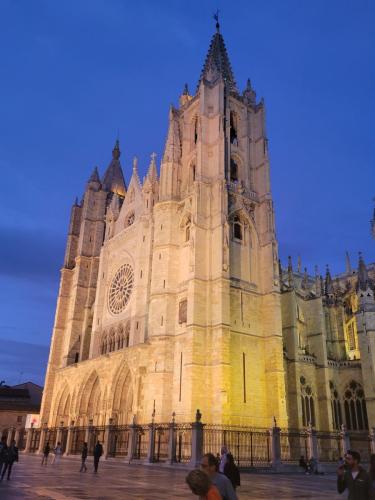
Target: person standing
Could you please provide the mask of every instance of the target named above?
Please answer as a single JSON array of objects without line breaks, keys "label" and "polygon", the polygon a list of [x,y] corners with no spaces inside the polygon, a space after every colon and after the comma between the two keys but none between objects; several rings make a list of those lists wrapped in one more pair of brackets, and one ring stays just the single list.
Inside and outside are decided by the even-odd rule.
[{"label": "person standing", "polygon": [[94,473],[97,473],[100,457],[102,456],[103,452],[103,448],[99,440],[98,440],[95,446],[94,451]]},{"label": "person standing", "polygon": [[371,497],[371,482],[368,474],[360,465],[360,455],[357,451],[348,450],[345,456],[345,465],[340,466],[337,471],[337,489],[339,494],[343,493],[347,488],[348,492],[348,500],[369,500]]},{"label": "person standing", "polygon": [[308,465],[306,461],[304,456],[302,455],[301,454],[299,461],[299,466],[304,470],[305,474],[309,474]]},{"label": "person standing", "polygon": [[7,451],[7,447],[8,449],[6,442],[7,439],[4,435],[1,439],[0,444],[0,478],[2,473],[3,465],[5,468],[5,462]]},{"label": "person standing", "polygon": [[234,461],[234,456],[230,453],[228,453],[226,459],[226,463],[224,468],[224,472],[225,476],[231,481],[234,491],[239,485],[240,487],[240,474],[239,470]]},{"label": "person standing", "polygon": [[16,446],[16,442],[13,440],[10,447],[7,448],[7,451],[5,465],[2,472],[0,479],[2,481],[7,471],[7,480],[10,480],[11,471],[13,466],[14,461],[18,462],[18,447]]},{"label": "person standing", "polygon": [[87,470],[86,461],[88,453],[88,449],[87,442],[84,442],[83,445],[81,456],[81,465],[80,472],[86,472]]},{"label": "person standing", "polygon": [[61,444],[59,441],[53,451],[54,453],[51,463],[52,464],[59,464],[62,453],[62,449]]},{"label": "person standing", "polygon": [[43,456],[41,464],[42,466],[43,464],[47,466],[48,458],[50,451],[50,447],[49,442],[47,442],[44,448],[43,452]]},{"label": "person standing", "polygon": [[218,472],[218,465],[216,457],[211,453],[207,453],[202,457],[201,464],[201,468],[208,476],[214,485],[218,490],[223,499],[224,500],[238,500],[234,489],[231,482],[225,475]]}]

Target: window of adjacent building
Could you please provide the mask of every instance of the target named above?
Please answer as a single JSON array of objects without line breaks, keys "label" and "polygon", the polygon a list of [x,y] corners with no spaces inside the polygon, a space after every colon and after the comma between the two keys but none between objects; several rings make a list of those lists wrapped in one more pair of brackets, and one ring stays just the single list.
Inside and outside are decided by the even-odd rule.
[{"label": "window of adjacent building", "polygon": [[344,406],[346,426],[348,430],[363,430],[368,429],[368,421],[366,404],[364,392],[362,386],[358,383],[352,380],[344,392]]}]

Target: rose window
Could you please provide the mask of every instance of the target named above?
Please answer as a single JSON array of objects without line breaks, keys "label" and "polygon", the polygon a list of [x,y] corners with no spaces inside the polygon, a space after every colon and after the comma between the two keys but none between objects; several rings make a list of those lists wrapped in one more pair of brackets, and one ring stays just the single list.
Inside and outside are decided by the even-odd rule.
[{"label": "rose window", "polygon": [[127,263],[119,268],[114,277],[111,284],[108,295],[108,306],[110,311],[114,314],[118,314],[122,312],[125,308],[129,301],[132,292],[134,279],[134,275],[132,267]]}]

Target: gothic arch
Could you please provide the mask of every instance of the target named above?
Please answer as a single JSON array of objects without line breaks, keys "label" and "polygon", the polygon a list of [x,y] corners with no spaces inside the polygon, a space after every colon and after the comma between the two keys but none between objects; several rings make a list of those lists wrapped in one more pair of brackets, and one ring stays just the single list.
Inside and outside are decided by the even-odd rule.
[{"label": "gothic arch", "polygon": [[133,381],[130,370],[127,366],[122,366],[114,377],[113,379],[111,395],[113,393],[112,406],[112,415],[118,425],[128,424],[131,420],[133,403]]},{"label": "gothic arch", "polygon": [[84,422],[87,426],[89,420],[93,420],[94,425],[99,423],[100,419],[100,414],[102,402],[102,392],[99,377],[96,371],[93,371],[88,378],[82,385],[77,400],[77,414],[83,417]]},{"label": "gothic arch", "polygon": [[55,404],[55,411],[54,413],[55,417],[55,421],[53,425],[58,426],[62,421],[66,427],[69,423],[71,408],[71,397],[70,390],[66,381],[63,387],[56,399]]}]

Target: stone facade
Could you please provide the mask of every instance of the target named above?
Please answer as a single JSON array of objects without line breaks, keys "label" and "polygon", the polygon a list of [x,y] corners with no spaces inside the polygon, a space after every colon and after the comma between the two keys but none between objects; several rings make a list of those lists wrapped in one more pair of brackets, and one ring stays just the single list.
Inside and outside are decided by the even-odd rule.
[{"label": "stone facade", "polygon": [[323,289],[320,276],[313,277],[279,267],[270,179],[264,101],[258,102],[249,80],[242,94],[237,87],[220,30],[213,36],[195,95],[184,89],[178,108],[171,107],[166,145],[158,176],[154,153],[144,182],[139,180],[137,160],[134,160],[131,179],[126,187],[120,164],[120,149],[117,141],[111,161],[102,179],[96,168],[88,182],[82,201],[73,205],[58,299],[40,421],[49,426],[124,424],[132,422],[149,423],[153,414],[156,422],[169,422],[174,411],[178,422],[192,422],[199,407],[206,423],[271,427],[275,418],[280,427],[314,425],[328,430],[336,427],[332,415],[333,399],[340,401],[342,424],[345,420],[343,397],[346,386],[352,382],[353,397],[362,404],[363,397],[355,396],[359,390],[366,396],[369,422],[375,426],[372,379],[366,381],[362,370],[373,370],[372,338],[375,334],[373,293],[364,262],[365,286],[352,271],[332,281],[328,272]]}]

